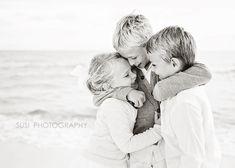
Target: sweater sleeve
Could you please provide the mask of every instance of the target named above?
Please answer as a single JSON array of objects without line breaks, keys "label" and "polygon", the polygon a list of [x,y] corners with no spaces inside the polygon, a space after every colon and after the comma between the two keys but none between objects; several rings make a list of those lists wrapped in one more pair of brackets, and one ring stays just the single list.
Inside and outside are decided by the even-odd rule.
[{"label": "sweater sleeve", "polygon": [[180,92],[184,90],[208,83],[210,80],[212,76],[212,75],[208,68],[203,64],[199,63],[195,63],[193,66],[184,71],[178,73],[163,80],[158,82],[155,86],[153,91],[153,95],[156,100],[161,101],[162,101],[174,96]]},{"label": "sweater sleeve", "polygon": [[160,127],[159,125],[155,125],[154,127],[149,129],[142,133],[135,135],[133,133],[133,128],[132,123],[134,126],[135,118],[136,117],[132,117],[134,108],[128,104],[124,102],[116,101],[109,101],[109,104],[106,103],[103,107],[102,110],[104,110],[105,117],[105,121],[108,127],[110,133],[115,143],[121,151],[125,153],[129,153],[140,150],[153,144],[157,142],[161,139],[160,132]]},{"label": "sweater sleeve", "polygon": [[133,90],[133,88],[131,87],[119,87],[109,92],[103,93],[98,95],[94,95],[93,100],[94,105],[96,106],[100,106],[104,100],[106,100],[108,98],[115,98],[120,100],[127,101],[126,98],[126,97],[129,93],[129,92]]},{"label": "sweater sleeve", "polygon": [[205,140],[203,126],[203,119],[201,113],[200,107],[199,107],[192,103],[188,101],[178,103],[171,114],[170,120],[172,125],[171,125],[176,135],[180,150],[182,153],[180,160],[179,168],[200,168],[202,165],[203,161],[205,157]]}]

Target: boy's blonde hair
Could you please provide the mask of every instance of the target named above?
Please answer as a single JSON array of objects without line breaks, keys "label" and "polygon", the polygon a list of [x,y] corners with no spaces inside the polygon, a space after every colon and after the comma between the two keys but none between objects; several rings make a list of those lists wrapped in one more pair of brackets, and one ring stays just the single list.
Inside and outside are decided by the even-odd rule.
[{"label": "boy's blonde hair", "polygon": [[115,31],[113,35],[113,47],[118,51],[121,49],[125,49],[131,47],[136,47],[143,46],[153,34],[152,28],[147,18],[146,18],[142,15],[138,15],[130,14],[132,15],[128,15],[119,20],[119,22],[117,23]]},{"label": "boy's blonde hair", "polygon": [[196,51],[196,44],[194,39],[192,35],[186,31],[181,27],[177,26],[171,26],[165,28],[150,38],[146,45],[147,54],[148,53],[157,52],[162,54],[162,58],[167,62],[171,62],[171,58],[178,58],[183,64],[183,69],[186,69],[194,64]]},{"label": "boy's blonde hair", "polygon": [[112,73],[112,67],[118,59],[123,59],[120,54],[115,52],[115,53],[107,53],[100,54],[94,57],[91,61],[88,73],[89,77],[86,83],[88,88],[91,92],[92,94],[97,95],[103,92],[109,91],[111,88],[110,84],[113,78]]}]

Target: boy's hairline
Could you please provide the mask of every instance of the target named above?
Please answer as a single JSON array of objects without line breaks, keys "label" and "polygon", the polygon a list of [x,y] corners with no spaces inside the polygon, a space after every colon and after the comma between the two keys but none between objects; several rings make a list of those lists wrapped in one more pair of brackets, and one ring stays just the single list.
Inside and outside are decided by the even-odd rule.
[{"label": "boy's hairline", "polygon": [[[148,20],[144,15],[140,14],[130,14],[123,17],[123,18],[118,21],[115,31],[113,35],[113,46],[117,51],[121,49],[127,49],[133,47],[140,47],[144,44],[150,39],[153,34],[151,25],[148,22]],[[123,29],[123,25],[134,17],[136,17],[137,16],[142,16],[143,18],[142,23],[148,23],[146,27],[146,25],[144,26],[148,29],[145,31],[145,30],[142,25],[139,26],[143,29],[142,34],[140,30],[128,34],[127,30],[124,31]],[[138,40],[134,41],[129,40],[131,39],[133,40],[136,38]],[[133,45],[128,45],[130,44],[135,44]],[[127,29],[130,30],[131,30],[131,28]],[[126,35],[123,35],[124,34]],[[143,41],[145,42],[142,42]]]}]

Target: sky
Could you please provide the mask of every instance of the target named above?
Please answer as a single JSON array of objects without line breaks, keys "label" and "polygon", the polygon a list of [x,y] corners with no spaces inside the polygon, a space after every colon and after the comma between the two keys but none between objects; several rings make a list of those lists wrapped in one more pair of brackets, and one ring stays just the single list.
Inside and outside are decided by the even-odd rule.
[{"label": "sky", "polygon": [[164,0],[110,0],[35,0],[0,0],[0,50],[103,50],[108,51],[113,49],[112,44],[112,35],[116,24],[119,19],[128,14],[132,13],[145,15],[150,21],[155,33],[167,26],[174,25],[182,26],[194,36],[199,50],[227,50],[231,51],[235,50],[235,3],[231,0],[222,0],[218,1],[214,0],[180,0],[176,1]]}]

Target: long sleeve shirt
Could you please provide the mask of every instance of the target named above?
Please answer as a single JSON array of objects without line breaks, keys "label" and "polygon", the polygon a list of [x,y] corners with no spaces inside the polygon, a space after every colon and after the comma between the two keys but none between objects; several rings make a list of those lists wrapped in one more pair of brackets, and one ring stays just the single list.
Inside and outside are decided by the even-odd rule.
[{"label": "long sleeve shirt", "polygon": [[[174,96],[181,91],[190,88],[200,85],[205,84],[211,79],[211,73],[204,64],[197,63],[188,69],[182,72],[177,73],[177,74],[166,79],[161,81],[158,80],[158,76],[155,73],[151,72],[150,83],[146,78],[143,72],[139,69],[135,67],[133,69],[137,75],[136,84],[137,82],[137,90],[143,91],[146,97],[146,101],[144,102],[143,106],[138,109],[138,114],[136,120],[135,126],[133,131],[135,135],[142,132],[154,126],[154,117],[156,112],[160,113],[159,103],[157,100],[161,101]],[[99,106],[106,99],[111,97],[126,101],[126,97],[133,88],[127,87],[117,88],[111,92],[98,95],[95,95],[93,100],[94,100],[95,105]],[[154,86],[155,86],[157,95],[154,100],[154,98],[152,94]],[[159,84],[157,87],[154,85]]]},{"label": "long sleeve shirt", "polygon": [[159,101],[162,101],[174,96],[180,92],[181,91],[194,87],[198,86],[203,85],[209,82],[212,76],[210,72],[204,64],[199,63],[195,63],[193,66],[184,71],[177,73],[174,75],[161,81],[160,81],[155,85],[153,93],[155,99]]},{"label": "long sleeve shirt", "polygon": [[[159,101],[161,101],[174,96],[181,91],[187,89],[197,86],[205,84],[209,82],[212,76],[212,75],[208,68],[203,64],[199,63],[195,63],[193,66],[182,72],[180,72],[168,78],[161,81],[155,80],[158,79],[157,75],[151,73],[151,66],[146,70],[136,68],[132,68],[137,72],[137,77],[141,77],[141,80],[137,81],[135,86],[134,84],[132,88],[130,87],[122,87],[116,88],[110,92],[98,95],[93,96],[93,101],[96,106],[100,106],[103,101],[108,98],[113,97],[111,98],[116,98],[122,100],[126,100],[126,97],[131,90],[136,89],[138,88],[139,82],[143,83],[145,84],[147,89],[152,89],[152,90],[148,90],[151,94],[153,90],[153,88],[155,85],[155,92],[152,94],[155,94],[155,99]],[[145,93],[145,90],[141,90],[144,91]]]},{"label": "long sleeve shirt", "polygon": [[162,148],[165,152],[165,156],[167,165],[167,168],[219,168],[220,156],[220,152],[218,142],[216,138],[215,133],[212,114],[208,100],[202,86],[201,87],[197,87],[183,91],[174,97],[166,100],[161,103],[161,131],[164,141],[165,142],[160,144]]},{"label": "long sleeve shirt", "polygon": [[133,134],[133,130],[137,114],[137,110],[128,103],[124,101],[118,100],[113,98],[109,98],[104,101],[101,105],[97,113],[97,118],[95,123],[95,127],[88,147],[88,156],[94,160],[103,163],[107,163],[112,166],[114,164],[124,165],[126,160],[127,154],[128,153],[134,152],[147,147],[157,142],[161,139],[160,132],[160,125],[154,125],[154,127],[149,129],[142,133],[135,135]]}]

